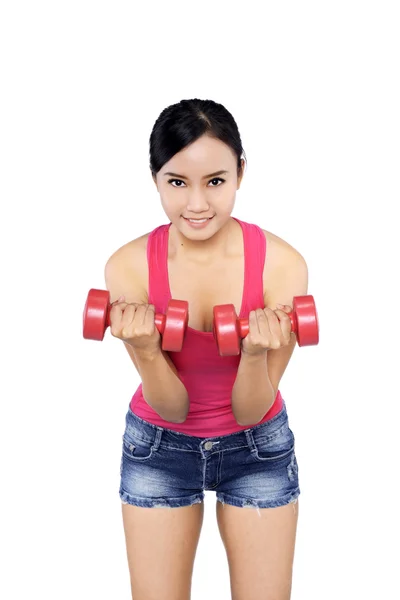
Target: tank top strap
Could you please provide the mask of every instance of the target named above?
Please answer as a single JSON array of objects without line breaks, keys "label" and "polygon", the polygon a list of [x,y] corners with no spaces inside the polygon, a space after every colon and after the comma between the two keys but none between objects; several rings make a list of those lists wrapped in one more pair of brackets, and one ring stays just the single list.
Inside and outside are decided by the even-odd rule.
[{"label": "tank top strap", "polygon": [[155,305],[155,311],[161,313],[165,314],[169,299],[168,264],[168,229],[172,223],[160,225],[149,234],[147,245],[148,279],[148,303]]},{"label": "tank top strap", "polygon": [[250,311],[260,308],[264,308],[263,272],[266,256],[266,241],[265,234],[259,226],[241,221],[244,238],[245,266],[244,291],[241,315],[247,318]]}]

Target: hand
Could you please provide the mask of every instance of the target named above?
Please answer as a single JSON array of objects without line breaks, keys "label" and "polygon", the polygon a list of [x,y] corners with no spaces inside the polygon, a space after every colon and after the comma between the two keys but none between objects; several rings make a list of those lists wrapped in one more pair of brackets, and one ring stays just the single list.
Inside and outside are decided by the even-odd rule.
[{"label": "hand", "polygon": [[282,309],[273,310],[267,307],[258,309],[249,312],[249,333],[242,341],[242,352],[251,355],[265,354],[269,349],[278,349],[288,345],[291,340],[291,321],[288,315],[293,309],[288,305],[282,305],[278,304],[277,306],[282,306]]},{"label": "hand", "polygon": [[140,351],[153,352],[159,349],[161,336],[155,324],[155,309],[154,305],[150,304],[128,303],[124,301],[124,296],[120,296],[119,300],[114,302],[110,311],[110,329],[113,336],[118,338],[130,345],[135,349]]}]

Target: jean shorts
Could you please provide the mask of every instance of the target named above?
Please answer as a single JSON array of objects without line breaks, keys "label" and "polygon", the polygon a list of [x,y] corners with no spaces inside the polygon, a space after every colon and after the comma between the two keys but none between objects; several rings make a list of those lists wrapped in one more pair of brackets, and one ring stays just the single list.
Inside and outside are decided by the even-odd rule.
[{"label": "jean shorts", "polygon": [[226,435],[206,438],[193,436],[151,424],[134,414],[129,405],[125,420],[125,428],[122,438],[122,454],[120,470],[120,488],[119,493],[122,503],[144,507],[181,507],[203,502],[205,491],[215,491],[219,502],[241,507],[270,508],[295,502],[300,493],[294,435],[289,425],[285,402],[281,411],[268,421],[241,431]]}]

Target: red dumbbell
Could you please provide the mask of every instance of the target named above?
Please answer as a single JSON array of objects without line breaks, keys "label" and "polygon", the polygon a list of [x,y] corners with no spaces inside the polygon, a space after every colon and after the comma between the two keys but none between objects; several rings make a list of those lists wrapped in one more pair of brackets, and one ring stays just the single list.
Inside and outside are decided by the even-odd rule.
[{"label": "red dumbbell", "polygon": [[[233,304],[229,304],[223,305],[215,306],[213,310],[214,317],[213,332],[221,356],[227,356],[238,355],[241,350],[241,339],[247,336],[249,332],[249,322],[248,318],[238,318]],[[293,298],[293,310],[288,315],[291,321],[291,331],[295,333],[299,346],[317,345],[319,341],[319,325],[317,312],[313,296],[309,295],[299,296]]]},{"label": "red dumbbell", "polygon": [[[168,304],[166,315],[155,313],[155,325],[162,336],[162,349],[165,351],[181,351],[184,337],[188,321],[188,302],[179,300],[170,300]],[[110,325],[110,313],[112,306],[110,303],[110,293],[106,290],[91,289],[88,294],[83,313],[83,338],[88,339],[102,341],[106,330]]]}]

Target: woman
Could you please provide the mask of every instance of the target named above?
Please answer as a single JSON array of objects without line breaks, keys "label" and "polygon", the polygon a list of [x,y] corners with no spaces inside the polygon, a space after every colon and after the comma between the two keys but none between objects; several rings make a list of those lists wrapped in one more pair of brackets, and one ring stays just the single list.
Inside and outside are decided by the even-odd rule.
[{"label": "woman", "polygon": [[[111,294],[111,333],[123,342],[142,380],[128,407],[123,438],[120,493],[133,599],[188,600],[190,596],[194,560],[203,520],[204,490],[215,490],[217,521],[229,564],[232,597],[239,600],[290,598],[298,508],[299,483],[293,433],[289,426],[285,402],[277,388],[297,342],[288,315],[294,295],[307,295],[307,266],[301,254],[277,235],[231,216],[245,167],[240,135],[234,118],[222,105],[209,100],[192,99],[167,107],[158,117],[150,137],[150,170],[169,222],[119,248],[108,260],[105,270],[106,285]],[[213,334],[213,306],[233,303],[238,316],[249,318],[250,333],[242,340],[240,356],[220,356]],[[189,321],[182,351],[167,353],[160,349],[161,336],[154,324],[155,312],[165,313],[170,298],[189,301]]]}]

